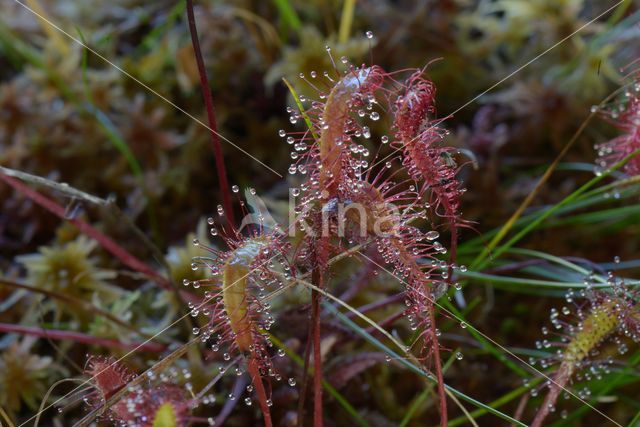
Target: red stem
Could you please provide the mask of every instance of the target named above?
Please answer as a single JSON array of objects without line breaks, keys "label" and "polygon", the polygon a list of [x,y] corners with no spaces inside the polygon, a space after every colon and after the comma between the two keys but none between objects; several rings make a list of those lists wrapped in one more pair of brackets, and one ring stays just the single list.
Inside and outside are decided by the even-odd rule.
[{"label": "red stem", "polygon": [[265,427],[272,427],[272,423],[269,406],[267,402],[267,397],[265,389],[262,381],[262,377],[259,372],[259,368],[255,358],[251,357],[248,361],[248,368],[253,384],[255,388],[258,399],[264,419],[264,423]]},{"label": "red stem", "polygon": [[187,7],[188,23],[192,42],[200,78],[201,89],[205,104],[210,131],[210,135],[214,153],[219,184],[219,188],[227,221],[232,227],[235,223],[231,196],[218,132],[214,106],[206,70],[200,46],[194,13],[193,0],[186,0]]},{"label": "red stem", "polygon": [[455,219],[450,219],[449,223],[450,227],[450,254],[448,272],[447,284],[450,286],[453,282],[453,272],[454,266],[457,260],[457,253],[458,233],[457,224],[455,223]]},{"label": "red stem", "polygon": [[320,295],[317,291],[313,291],[312,302],[313,306],[312,308],[314,321],[313,344],[314,372],[314,427],[323,427],[323,415],[322,392],[322,368],[321,351],[320,328],[320,320],[319,309]]},{"label": "red stem", "polygon": [[71,331],[57,330],[2,323],[0,323],[0,332],[5,333],[14,333],[23,334],[59,340],[68,340],[86,344],[129,350],[137,349],[147,351],[156,352],[160,352],[165,350],[167,346],[157,343],[148,342],[144,343],[125,343],[112,339],[96,337],[87,334]]},{"label": "red stem", "polygon": [[448,419],[446,399],[440,354],[438,339],[436,333],[435,315],[433,307],[433,304],[430,304],[429,312],[430,322],[430,327],[429,327],[433,348],[434,363],[436,372],[438,388],[438,393],[440,397],[441,427],[447,427]]},{"label": "red stem", "polygon": [[[522,417],[525,409],[530,397],[530,393],[525,393],[521,398],[519,402],[515,413],[513,418],[516,420],[520,420]],[[511,424],[511,427],[515,427],[515,424]]]},{"label": "red stem", "polygon": [[313,337],[313,322],[309,322],[307,330],[307,342],[304,349],[304,362],[302,372],[302,379],[298,393],[299,396],[298,401],[298,427],[302,427],[304,418],[304,405],[307,394],[307,386],[309,383],[309,361],[311,358],[311,337]]},{"label": "red stem", "polygon": [[64,220],[71,222],[83,233],[98,241],[102,247],[113,255],[130,268],[143,274],[154,280],[162,287],[166,289],[171,289],[170,282],[164,277],[159,274],[152,268],[140,260],[110,238],[99,231],[89,224],[77,218],[67,218],[65,215],[65,208],[54,201],[39,193],[15,178],[0,173],[0,179],[42,207]]},{"label": "red stem", "polygon": [[[312,312],[311,321],[313,325],[313,348],[314,370],[314,427],[323,427],[322,365],[321,346],[320,298],[322,297],[318,291],[312,290]],[[317,264],[314,269],[312,275],[312,283],[322,290],[323,287],[324,268],[327,264],[327,252],[328,242],[326,236],[322,236],[316,248],[316,260]]]},{"label": "red stem", "polygon": [[561,392],[566,386],[571,376],[572,369],[570,365],[562,363],[559,369],[553,378],[553,382],[549,387],[549,391],[545,398],[532,423],[531,422],[531,427],[540,427],[543,425],[544,421],[551,411],[551,407],[555,407],[558,398]]},{"label": "red stem", "polygon": [[[299,391],[298,408],[298,420],[297,427],[303,427],[304,409],[305,399],[307,394],[308,378],[311,350],[311,346],[312,340],[308,339],[306,341],[304,356],[303,373],[301,384]],[[313,337],[314,324],[310,320],[308,327],[308,337]]]}]

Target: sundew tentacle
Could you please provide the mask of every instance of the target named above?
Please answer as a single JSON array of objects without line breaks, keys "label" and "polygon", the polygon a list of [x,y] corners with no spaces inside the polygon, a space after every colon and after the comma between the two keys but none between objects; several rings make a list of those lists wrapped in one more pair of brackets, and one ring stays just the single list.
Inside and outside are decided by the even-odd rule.
[{"label": "sundew tentacle", "polygon": [[[558,310],[552,310],[551,319],[556,329],[564,327],[568,332],[564,339],[566,343],[559,357],[560,363],[549,384],[549,390],[531,425],[533,427],[541,427],[550,412],[554,411],[559,396],[570,384],[574,376],[578,375],[579,371],[589,364],[589,359],[603,342],[617,336],[627,337],[636,341],[640,340],[640,311],[637,306],[637,299],[635,293],[628,292],[623,284],[616,283],[614,287],[614,294],[598,292],[591,295],[588,304],[588,312],[583,307],[578,310],[580,320],[577,326],[560,321]],[[551,343],[545,340],[542,347],[550,347]],[[551,361],[543,360],[543,367],[548,366]],[[569,308],[563,307],[563,313],[569,313]],[[568,299],[573,300],[572,294]]]},{"label": "sundew tentacle", "polygon": [[[443,246],[435,242],[434,231],[424,233],[409,223],[418,217],[426,217],[424,206],[418,206],[424,190],[416,185],[415,181],[424,182],[411,174],[411,179],[395,182],[390,179],[398,172],[386,173],[392,162],[372,177],[372,170],[363,158],[369,155],[367,148],[356,143],[356,138],[370,139],[371,131],[359,120],[367,115],[376,122],[381,116],[374,109],[376,92],[388,92],[383,84],[388,74],[376,66],[362,69],[353,68],[333,84],[327,96],[320,96],[321,101],[314,101],[311,108],[303,114],[311,123],[311,129],[301,136],[288,136],[286,140],[296,148],[291,157],[298,163],[290,172],[300,170],[304,173],[311,171],[310,177],[301,187],[308,194],[302,198],[301,205],[308,206],[320,201],[323,214],[339,215],[338,234],[342,238],[343,220],[359,230],[360,237],[375,237],[380,252],[387,263],[393,266],[395,274],[407,283],[405,290],[408,303],[408,316],[411,320],[413,329],[422,329],[422,356],[433,359],[438,379],[443,425],[446,425],[446,398],[439,357],[440,348],[436,334],[433,301],[442,280],[451,275],[446,272],[436,272],[441,266],[435,255],[442,252]],[[328,256],[329,241],[326,234],[325,222],[313,211],[304,218],[312,223],[312,227],[321,237],[310,241],[311,250],[323,276],[324,262]],[[418,120],[419,128],[426,113],[409,111],[402,117],[408,120]],[[380,140],[386,143],[389,138],[385,137]],[[310,139],[314,134],[320,137]],[[423,103],[417,106],[429,106]],[[424,147],[413,147],[418,150]]]},{"label": "sundew tentacle", "polygon": [[329,94],[322,113],[322,120],[319,146],[320,150],[320,162],[322,166],[320,173],[320,184],[323,189],[327,189],[330,193],[332,188],[336,188],[343,173],[341,155],[345,150],[342,146],[346,142],[349,130],[350,113],[358,106],[364,104],[366,96],[372,96],[374,91],[382,84],[383,72],[381,68],[375,66],[352,71],[337,82]]},{"label": "sundew tentacle", "polygon": [[[93,356],[87,361],[85,372],[92,377],[93,383],[97,391],[85,396],[84,401],[93,407],[99,407],[123,388],[128,387],[127,391],[120,400],[113,404],[102,417],[119,425],[149,427],[172,425],[177,427],[189,425],[189,413],[194,402],[188,397],[184,389],[177,385],[169,383],[153,384],[149,383],[133,386],[128,385],[136,376],[125,366],[113,358],[97,357]],[[147,377],[150,383],[157,379],[152,375]],[[167,378],[174,376],[171,372]]]},{"label": "sundew tentacle", "polygon": [[[280,129],[279,134],[292,146],[291,157],[294,161],[289,170],[290,175],[305,174],[307,178],[298,189],[293,189],[293,196],[300,196],[299,202],[300,206],[313,206],[319,201],[323,205],[333,199],[342,201],[344,191],[360,182],[368,164],[364,159],[370,155],[369,150],[362,144],[357,143],[360,138],[367,140],[371,137],[371,130],[362,121],[368,117],[372,121],[380,120],[380,114],[376,109],[377,102],[376,95],[378,91],[385,91],[383,84],[387,75],[381,67],[374,66],[363,68],[351,67],[337,80],[332,80],[326,92],[319,93],[319,100],[312,100],[309,108],[303,111],[302,102],[298,103],[300,112],[288,107],[287,112],[291,114],[290,121],[295,124],[302,116],[308,124],[308,129],[302,132],[286,132]],[[305,219],[314,221],[308,214]]]},{"label": "sundew tentacle", "polygon": [[[622,105],[606,115],[607,120],[621,131],[620,135],[607,142],[595,146],[599,157],[597,162],[598,166],[596,173],[601,173],[603,169],[608,168],[632,153],[640,149],[640,98],[637,93],[628,92],[626,103]],[[631,176],[635,176],[640,175],[640,155],[626,163],[623,169],[625,173]],[[640,89],[640,83],[636,83],[635,87]]]},{"label": "sundew tentacle", "polygon": [[272,425],[267,393],[263,381],[263,373],[272,370],[272,365],[268,357],[263,332],[254,320],[256,313],[252,313],[259,304],[248,293],[254,270],[267,271],[266,266],[258,266],[259,262],[267,263],[274,241],[269,238],[274,236],[258,235],[245,241],[229,254],[222,269],[222,299],[225,311],[227,315],[235,346],[247,359],[247,366],[263,414],[265,427]]},{"label": "sundew tentacle", "polygon": [[[363,225],[369,235],[377,236],[378,249],[386,263],[394,266],[394,274],[404,281],[408,316],[411,322],[411,329],[422,329],[422,351],[425,358],[432,357],[438,383],[438,391],[440,399],[441,425],[446,426],[447,420],[446,397],[440,357],[440,346],[436,330],[434,307],[435,292],[438,281],[438,274],[434,272],[437,263],[434,255],[437,251],[438,245],[433,234],[425,233],[407,224],[418,215],[407,209],[400,210],[388,200],[396,198],[403,199],[402,195],[383,195],[386,188],[394,185],[383,181],[381,190],[365,181],[350,193],[349,197],[357,204],[364,208],[346,212],[346,218],[359,226]],[[400,193],[412,193],[410,189]],[[425,259],[433,262],[424,263]]]},{"label": "sundew tentacle", "polygon": [[244,353],[249,353],[253,343],[251,332],[253,328],[248,312],[249,299],[246,294],[252,265],[259,256],[263,248],[267,247],[268,241],[263,238],[255,238],[249,240],[243,245],[231,252],[224,264],[223,271],[223,288],[222,293],[224,306],[228,316],[230,325],[236,336],[235,340],[239,350]]},{"label": "sundew tentacle", "polygon": [[421,70],[412,75],[406,82],[404,91],[395,102],[395,113],[393,126],[396,130],[396,140],[392,145],[402,150],[404,154],[403,164],[410,175],[424,184],[423,191],[430,193],[430,202],[437,213],[447,219],[450,235],[450,259],[449,280],[452,280],[453,266],[456,262],[457,252],[458,230],[463,223],[459,211],[460,203],[459,198],[463,192],[456,178],[458,167],[453,157],[454,150],[439,143],[447,131],[439,127],[439,121],[433,119],[435,112],[435,87],[432,82],[422,77]]},{"label": "sundew tentacle", "polygon": [[[230,360],[232,352],[236,351],[242,354],[262,412],[265,426],[271,426],[270,401],[264,381],[268,381],[270,377],[280,378],[275,372],[269,351],[271,344],[267,332],[274,322],[267,305],[261,302],[262,289],[275,285],[279,287],[282,283],[280,277],[272,274],[272,270],[279,263],[288,277],[290,268],[284,257],[286,247],[281,240],[282,235],[276,232],[266,233],[261,229],[250,232],[248,238],[238,234],[233,238],[222,236],[230,250],[225,252],[209,248],[199,242],[194,242],[216,256],[205,262],[203,257],[196,258],[194,265],[204,264],[213,277],[195,281],[192,286],[207,289],[204,294],[206,302],[202,311],[209,319],[209,325],[204,329],[201,337],[203,342],[213,339],[211,347],[214,353],[224,349],[223,360]],[[209,224],[213,226],[214,221],[210,219]],[[197,309],[193,314],[200,314]]]}]

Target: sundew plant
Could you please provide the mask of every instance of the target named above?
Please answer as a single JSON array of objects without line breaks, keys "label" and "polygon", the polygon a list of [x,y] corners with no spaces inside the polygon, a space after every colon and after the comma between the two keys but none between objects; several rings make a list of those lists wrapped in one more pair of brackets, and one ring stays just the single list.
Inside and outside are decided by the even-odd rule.
[{"label": "sundew plant", "polygon": [[0,12],[0,426],[402,426],[640,426],[640,295],[638,290],[640,267],[640,77],[638,73],[640,6],[637,1],[537,0],[358,1],[140,1],[3,0]]}]

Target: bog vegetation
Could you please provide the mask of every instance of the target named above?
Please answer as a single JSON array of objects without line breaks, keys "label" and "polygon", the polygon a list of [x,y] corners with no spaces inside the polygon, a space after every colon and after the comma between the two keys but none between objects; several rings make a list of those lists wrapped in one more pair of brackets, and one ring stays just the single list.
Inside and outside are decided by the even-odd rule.
[{"label": "bog vegetation", "polygon": [[4,0],[0,22],[0,425],[119,425],[126,426],[251,425],[278,426],[639,425],[640,308],[639,304],[640,77],[637,73],[639,5],[635,0],[596,2],[585,0],[457,0],[414,2],[292,1],[256,2]]}]

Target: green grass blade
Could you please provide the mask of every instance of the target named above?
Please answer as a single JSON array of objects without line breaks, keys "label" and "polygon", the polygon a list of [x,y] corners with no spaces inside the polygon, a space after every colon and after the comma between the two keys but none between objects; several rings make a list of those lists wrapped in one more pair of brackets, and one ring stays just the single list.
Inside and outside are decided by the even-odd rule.
[{"label": "green grass blade", "polygon": [[291,93],[302,116],[314,139],[319,141],[319,136],[315,132],[311,120],[307,114],[305,109],[301,102],[298,94],[294,87],[283,77],[283,81]]},{"label": "green grass blade", "polygon": [[[393,359],[413,372],[434,382],[437,381],[432,376],[427,374],[420,368],[399,355],[359,326],[354,322],[339,311],[331,304],[327,303],[323,303],[324,307],[341,322],[358,334],[371,344],[387,354]],[[500,418],[521,427],[526,427],[526,425],[504,413],[472,398],[452,387],[445,384],[445,388],[459,398]]]},{"label": "green grass blade", "polygon": [[[487,351],[495,357],[502,363],[514,372],[520,376],[529,376],[528,372],[512,361],[499,349],[490,342],[472,326],[468,328],[469,333],[473,336],[483,349]],[[461,312],[445,298],[443,298],[442,303],[446,308],[458,318],[470,325],[467,321],[463,313]]]},{"label": "green grass blade", "polygon": [[[537,385],[542,382],[542,378],[538,377],[531,380],[529,387],[522,386],[508,393],[492,402],[488,404],[490,407],[497,408],[505,404],[510,402],[516,398],[530,391],[531,387],[535,387]],[[447,427],[454,427],[465,424],[467,420],[466,416],[462,416],[457,418],[450,421]],[[470,415],[476,418],[487,413],[486,410],[481,408],[474,411]]]},{"label": "green grass blade", "polygon": [[[583,185],[557,204],[547,210],[515,235],[504,244],[499,247],[493,252],[492,257],[494,259],[498,257],[529,233],[534,230],[546,219],[562,207],[575,200],[581,195],[611,174],[611,172],[620,168],[636,156],[640,154],[640,150],[636,150],[625,157],[600,175],[595,177]],[[482,270],[491,260],[487,258],[489,254],[483,251],[472,264],[473,270]]]},{"label": "green grass blade", "polygon": [[[640,185],[636,185],[640,180],[640,176],[624,179],[594,189],[583,194],[574,201],[567,204],[553,213],[552,217],[570,213],[576,210],[611,202],[611,198],[604,197],[604,195],[611,191],[615,191],[617,195],[614,199],[618,201],[635,196],[640,193]],[[462,243],[458,249],[459,254],[467,254],[477,252],[485,240],[496,235],[501,229],[497,228],[484,233],[482,236],[469,239]],[[519,229],[529,224],[554,206],[542,208],[535,212],[522,217],[514,224],[513,229]]]},{"label": "green grass blade", "polygon": [[150,51],[157,45],[159,40],[165,31],[173,25],[179,18],[185,14],[186,6],[186,0],[179,0],[171,9],[163,22],[148,33],[136,49],[138,54]]},{"label": "green grass blade", "polygon": [[585,287],[584,283],[578,282],[561,282],[522,278],[494,275],[476,272],[459,273],[461,277],[470,278],[484,281],[495,284],[516,284],[524,286],[543,287],[548,287],[564,289],[569,288],[581,288]]},{"label": "green grass blade", "polygon": [[340,20],[339,35],[338,39],[340,43],[347,43],[351,32],[356,1],[354,0],[344,0],[341,18]]},{"label": "green grass blade", "polygon": [[297,13],[289,1],[290,0],[273,0],[275,5],[284,21],[289,27],[297,31],[301,29],[302,23]]}]

